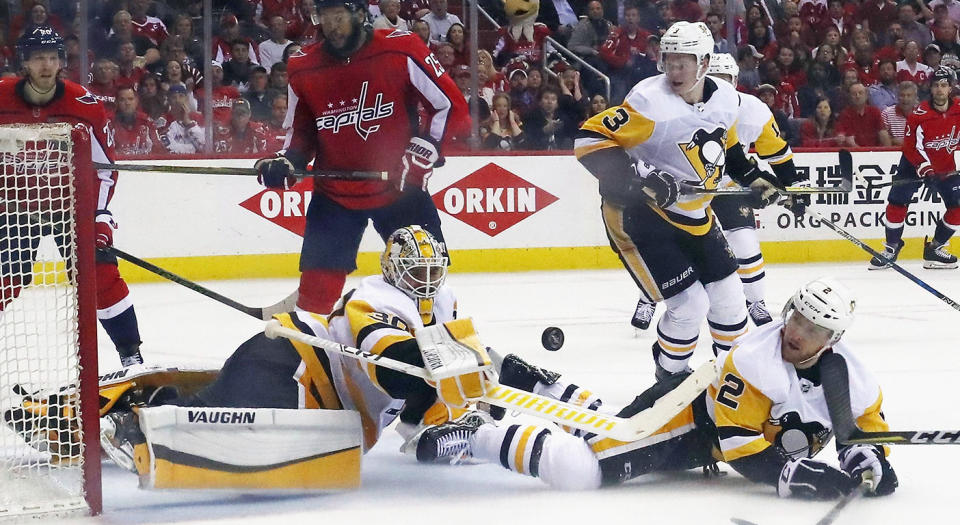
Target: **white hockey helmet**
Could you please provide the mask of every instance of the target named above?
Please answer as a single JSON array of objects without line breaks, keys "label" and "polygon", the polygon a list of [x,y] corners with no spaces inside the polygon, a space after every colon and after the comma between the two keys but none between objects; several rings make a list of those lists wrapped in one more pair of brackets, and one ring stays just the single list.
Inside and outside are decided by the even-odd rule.
[{"label": "white hockey helmet", "polygon": [[734,57],[728,53],[711,53],[709,66],[706,74],[710,76],[723,75],[728,75],[732,77],[732,82],[735,86],[739,72],[739,67]]},{"label": "white hockey helmet", "polygon": [[386,246],[381,258],[381,270],[385,280],[413,299],[429,299],[434,297],[444,282],[447,274],[448,259],[443,243],[437,241],[434,236],[419,226],[413,225],[395,230],[386,241]]},{"label": "white hockey helmet", "polygon": [[[673,53],[695,55],[697,62],[698,68],[702,66],[704,58],[710,56],[714,48],[714,39],[708,27],[702,22],[693,22],[679,21],[670,26],[660,41],[660,58],[658,62],[658,70],[663,72],[664,56]],[[697,74],[698,82],[707,74]]]},{"label": "white hockey helmet", "polygon": [[818,278],[802,286],[784,306],[783,314],[784,322],[788,319],[790,312],[794,310],[814,324],[831,332],[831,336],[824,348],[830,347],[838,341],[844,332],[852,323],[854,319],[855,300],[851,291],[835,280],[828,278]]}]

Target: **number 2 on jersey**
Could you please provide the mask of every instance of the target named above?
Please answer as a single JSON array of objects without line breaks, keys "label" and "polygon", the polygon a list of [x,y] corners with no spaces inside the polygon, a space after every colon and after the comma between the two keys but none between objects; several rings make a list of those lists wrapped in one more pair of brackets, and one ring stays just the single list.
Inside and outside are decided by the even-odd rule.
[{"label": "number 2 on jersey", "polygon": [[739,403],[736,399],[745,391],[745,384],[742,379],[732,373],[728,373],[724,378],[724,383],[719,390],[716,397],[716,401],[734,410],[738,409]]}]

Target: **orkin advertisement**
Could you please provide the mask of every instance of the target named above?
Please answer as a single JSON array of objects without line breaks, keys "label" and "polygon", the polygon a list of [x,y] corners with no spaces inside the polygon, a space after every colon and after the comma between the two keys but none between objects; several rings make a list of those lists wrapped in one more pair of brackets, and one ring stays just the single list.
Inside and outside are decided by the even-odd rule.
[{"label": "orkin advertisement", "polygon": [[[255,178],[242,176],[214,176],[122,172],[112,207],[120,226],[116,236],[118,246],[141,257],[187,257],[299,253],[305,215],[312,194],[310,181],[303,181],[290,191],[267,190],[257,184]],[[486,250],[572,247],[606,249],[608,243],[599,213],[597,182],[570,156],[449,157],[445,166],[435,171],[428,185],[440,213],[447,242],[452,250]],[[863,239],[881,239],[886,189],[868,191],[860,182],[850,194],[816,196],[812,207]],[[769,242],[838,239],[837,235],[810,218],[798,218],[776,206],[758,212],[761,240]],[[920,237],[929,233],[944,209],[939,197],[924,190],[918,193],[907,220],[905,237]],[[854,152],[854,165],[865,178],[879,182],[889,181],[900,155],[895,152]],[[796,153],[796,165],[809,174],[814,185],[838,184],[835,153]],[[163,164],[201,166],[206,165],[251,167],[253,160],[197,160],[167,161]],[[361,244],[362,253],[382,250],[382,242],[370,227]]]}]

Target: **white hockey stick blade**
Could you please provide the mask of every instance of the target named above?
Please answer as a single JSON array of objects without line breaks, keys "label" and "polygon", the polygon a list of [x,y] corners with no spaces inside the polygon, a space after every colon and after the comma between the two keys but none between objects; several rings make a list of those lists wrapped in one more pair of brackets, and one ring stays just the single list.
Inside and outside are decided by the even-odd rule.
[{"label": "white hockey stick blade", "polygon": [[299,297],[298,289],[295,290],[288,296],[279,302],[275,304],[268,306],[262,308],[262,320],[266,321],[270,321],[273,315],[283,313],[294,311]]},{"label": "white hockey stick blade", "polygon": [[[679,413],[713,382],[718,374],[712,361],[702,365],[676,388],[658,400],[652,407],[629,418],[610,416],[579,406],[554,400],[540,395],[491,382],[485,395],[480,401],[544,419],[562,425],[579,429],[625,442],[641,439],[654,433]],[[266,324],[265,333],[270,338],[282,337],[302,342],[321,349],[425,379],[430,379],[430,374],[426,369],[374,354],[332,341],[307,334],[283,326],[277,321],[271,321]]]}]

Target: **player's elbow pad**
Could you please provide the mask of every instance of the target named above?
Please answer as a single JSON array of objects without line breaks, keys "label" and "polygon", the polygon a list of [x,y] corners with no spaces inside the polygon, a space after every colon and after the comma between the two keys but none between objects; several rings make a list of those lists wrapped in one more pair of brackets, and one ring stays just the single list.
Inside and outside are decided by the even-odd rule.
[{"label": "player's elbow pad", "polygon": [[599,185],[599,191],[604,200],[617,205],[628,205],[638,202],[643,199],[642,182],[637,176],[630,159],[626,152],[620,148],[606,148],[585,155],[579,159],[586,169],[598,179]]}]

